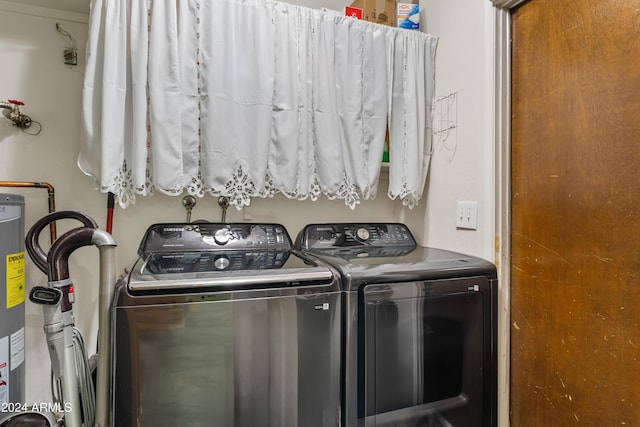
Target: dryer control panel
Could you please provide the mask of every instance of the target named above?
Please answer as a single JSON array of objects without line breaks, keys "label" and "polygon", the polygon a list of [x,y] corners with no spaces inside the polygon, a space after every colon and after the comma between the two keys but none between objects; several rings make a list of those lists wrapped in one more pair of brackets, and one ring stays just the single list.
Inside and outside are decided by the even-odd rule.
[{"label": "dryer control panel", "polygon": [[346,255],[350,250],[355,250],[360,254],[366,254],[370,256],[397,256],[405,254],[416,248],[416,241],[406,225],[397,223],[337,223],[333,224],[313,224],[306,226],[298,237],[297,246],[302,249],[314,252],[321,252]]}]

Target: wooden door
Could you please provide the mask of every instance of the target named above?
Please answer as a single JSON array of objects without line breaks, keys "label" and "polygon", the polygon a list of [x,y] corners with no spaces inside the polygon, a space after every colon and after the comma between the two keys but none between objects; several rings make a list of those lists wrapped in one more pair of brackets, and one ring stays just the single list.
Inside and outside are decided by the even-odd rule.
[{"label": "wooden door", "polygon": [[512,13],[512,218],[511,323],[511,425],[517,427],[580,426],[640,426],[640,0],[530,0]]}]

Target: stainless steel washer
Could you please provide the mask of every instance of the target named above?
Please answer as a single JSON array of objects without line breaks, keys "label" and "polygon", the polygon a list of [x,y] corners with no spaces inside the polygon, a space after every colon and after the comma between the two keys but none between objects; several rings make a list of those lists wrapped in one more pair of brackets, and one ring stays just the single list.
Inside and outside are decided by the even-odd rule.
[{"label": "stainless steel washer", "polygon": [[189,224],[155,224],[148,229],[139,248],[139,256],[118,282],[113,305],[113,406],[114,426],[333,427],[340,426],[341,304],[338,277],[330,267],[293,253],[291,241],[284,226],[276,224],[249,224],[193,223]]},{"label": "stainless steel washer", "polygon": [[344,295],[345,338],[344,425],[351,427],[389,426],[424,427],[493,427],[497,425],[497,278],[495,266],[485,260],[453,252],[418,246],[406,225],[394,223],[309,224],[300,234],[296,244],[306,256],[315,256],[337,268],[341,272]]}]

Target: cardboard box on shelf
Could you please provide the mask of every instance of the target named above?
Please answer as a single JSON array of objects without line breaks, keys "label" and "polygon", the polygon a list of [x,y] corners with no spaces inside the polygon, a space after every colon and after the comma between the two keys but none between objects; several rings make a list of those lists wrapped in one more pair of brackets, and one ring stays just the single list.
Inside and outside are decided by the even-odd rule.
[{"label": "cardboard box on shelf", "polygon": [[416,30],[420,30],[420,25],[419,4],[407,3],[397,3],[397,26],[400,28]]},{"label": "cardboard box on shelf", "polygon": [[396,24],[396,0],[356,0],[349,6],[356,8],[363,9],[363,14],[362,19],[368,21],[384,25],[395,26]]},{"label": "cardboard box on shelf", "polygon": [[363,10],[359,8],[349,6],[345,6],[345,15],[351,17],[358,19],[363,19]]}]

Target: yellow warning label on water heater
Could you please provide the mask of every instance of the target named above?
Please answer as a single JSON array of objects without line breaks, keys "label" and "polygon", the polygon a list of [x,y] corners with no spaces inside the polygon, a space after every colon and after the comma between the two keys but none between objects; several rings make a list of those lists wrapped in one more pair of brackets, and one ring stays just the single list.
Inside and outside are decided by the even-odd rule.
[{"label": "yellow warning label on water heater", "polygon": [[25,299],[25,285],[24,262],[24,252],[21,252],[13,254],[8,254],[6,257],[6,307],[8,309],[23,303]]}]

